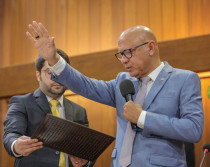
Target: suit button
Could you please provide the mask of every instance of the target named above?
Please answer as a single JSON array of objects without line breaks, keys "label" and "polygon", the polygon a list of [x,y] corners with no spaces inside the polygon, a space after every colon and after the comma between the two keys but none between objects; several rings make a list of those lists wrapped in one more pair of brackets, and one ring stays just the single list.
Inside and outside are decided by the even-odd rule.
[{"label": "suit button", "polygon": [[55,154],[58,155],[59,155],[59,151],[56,151]]}]

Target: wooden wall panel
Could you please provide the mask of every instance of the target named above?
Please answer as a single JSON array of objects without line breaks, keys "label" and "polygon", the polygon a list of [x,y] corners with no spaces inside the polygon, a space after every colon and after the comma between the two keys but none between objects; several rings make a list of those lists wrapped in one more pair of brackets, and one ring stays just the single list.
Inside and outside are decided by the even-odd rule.
[{"label": "wooden wall panel", "polygon": [[[3,66],[3,61],[2,63],[3,57],[3,48],[2,50],[3,46],[3,42],[4,41],[0,40],[0,66]],[[4,14],[4,10],[3,9],[4,5],[4,1],[0,1],[0,18],[2,18],[1,22],[2,20],[3,22]],[[0,32],[3,32],[3,24],[0,24]],[[0,33],[0,39],[3,39],[3,33]]]},{"label": "wooden wall panel", "polygon": [[188,22],[190,29],[189,28],[189,33],[190,37],[192,35],[201,35],[203,31],[203,25],[204,23],[202,19],[202,7],[203,7],[202,5],[203,1],[201,0],[188,0],[189,18],[189,22]]},{"label": "wooden wall panel", "polygon": [[124,28],[126,29],[132,26],[135,26],[136,24],[137,15],[136,13],[138,9],[136,7],[137,3],[136,5],[136,0],[124,0],[124,10],[120,11],[124,13]]},{"label": "wooden wall panel", "polygon": [[112,49],[112,33],[112,15],[113,17],[112,8],[112,0],[101,0],[100,9],[102,10],[100,11],[101,17],[101,23],[100,21],[101,27],[100,26],[101,33],[101,50],[107,50]]},{"label": "wooden wall panel", "polygon": [[137,0],[136,3],[136,13],[137,17],[136,15],[137,22],[136,20],[136,25],[143,25],[148,27],[150,26],[149,22],[150,24],[149,15],[149,11],[151,10],[149,6],[149,1],[147,0]]},{"label": "wooden wall panel", "polygon": [[175,24],[176,26],[175,17],[175,1],[162,1],[162,25],[163,23],[162,29],[163,33],[162,38],[165,40],[169,39],[173,39],[176,36],[175,31]]},{"label": "wooden wall panel", "polygon": [[124,3],[122,3],[122,0],[116,0],[112,1],[112,8],[113,6],[112,10],[113,16],[112,22],[113,28],[112,26],[113,31],[111,32],[113,32],[112,36],[113,40],[113,42],[112,42],[114,47],[117,48],[118,43],[118,39],[121,34],[125,29],[124,27],[124,23],[125,13],[123,12],[124,8]]},{"label": "wooden wall panel", "polygon": [[14,158],[8,155],[8,154],[4,148],[3,143],[3,138],[4,128],[3,123],[5,119],[7,111],[8,105],[8,100],[10,100],[6,98],[4,99],[0,99],[0,167],[12,167],[14,163]]},{"label": "wooden wall panel", "polygon": [[[189,35],[188,31],[189,31],[188,17],[189,11],[188,13],[188,8],[187,1],[183,0],[175,0],[175,5],[174,3],[175,11],[175,21],[174,19],[175,24],[175,28],[176,34],[175,38],[181,38],[188,37]],[[168,23],[171,24],[171,22]]]},{"label": "wooden wall panel", "polygon": [[[78,32],[77,34],[78,26],[78,7],[78,1],[70,0],[71,1],[67,1],[67,6],[66,6],[68,13],[67,12],[67,17],[66,19],[70,21],[66,21],[66,26],[67,31],[66,32],[66,36],[67,36],[65,48],[68,54],[69,52],[72,56],[72,54],[76,54],[79,53],[78,48]],[[60,30],[62,30],[62,26],[61,24]],[[63,46],[59,46],[63,49],[64,49]]]},{"label": "wooden wall panel", "polygon": [[78,49],[81,54],[90,52],[89,51],[89,41],[90,37],[89,28],[89,0],[82,0],[78,1],[78,20],[77,18],[78,26]]},{"label": "wooden wall panel", "polygon": [[100,26],[101,20],[100,5],[101,5],[100,1],[96,0],[90,0],[90,29],[89,33],[90,31],[90,40],[89,44],[90,48],[90,52],[92,52],[96,50],[101,50],[101,35],[100,37],[101,31]]},{"label": "wooden wall panel", "polygon": [[210,1],[208,0],[203,0],[202,3],[203,4],[202,9],[202,19],[204,24],[203,25],[203,33],[209,34],[210,26],[210,21],[209,23],[210,17],[209,11]]},{"label": "wooden wall panel", "polygon": [[160,0],[149,0],[149,18],[148,18],[150,21],[149,27],[156,35],[157,40],[159,41],[163,40],[163,36],[162,32],[163,34],[162,28],[163,30],[163,23],[162,25],[163,20],[162,13],[163,9],[162,8],[162,1]]},{"label": "wooden wall panel", "polygon": [[129,27],[136,25],[145,25],[151,28],[156,35],[159,41],[169,40],[186,37],[210,33],[210,12],[209,14],[210,1],[204,0],[118,0],[29,0],[1,0],[1,18],[0,16],[2,34],[0,40],[1,47],[0,48],[0,66],[5,66],[33,62],[38,54],[24,33],[28,30],[27,25],[34,20],[41,22],[46,26],[50,34],[55,37],[57,47],[61,48],[74,56],[87,53],[116,49],[118,38],[122,31]]}]

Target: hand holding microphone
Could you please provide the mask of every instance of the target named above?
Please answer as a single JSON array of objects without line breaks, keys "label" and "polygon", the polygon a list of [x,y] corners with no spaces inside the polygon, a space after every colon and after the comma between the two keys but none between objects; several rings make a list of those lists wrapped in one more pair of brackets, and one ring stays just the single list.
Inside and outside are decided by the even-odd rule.
[{"label": "hand holding microphone", "polygon": [[[132,97],[135,93],[135,91],[133,83],[129,80],[126,79],[124,80],[120,83],[120,90],[123,97],[125,98],[126,102],[131,101],[133,101],[133,97]],[[125,109],[130,111],[132,111],[128,113],[128,111],[125,116],[126,117],[133,118],[137,117],[138,114],[139,116],[139,113],[134,110],[142,111],[140,110],[142,110],[141,106],[135,104],[135,105],[132,104],[133,102],[129,103],[128,102],[125,106]],[[137,131],[139,129],[136,124],[132,123],[131,122],[131,126],[134,131]],[[132,122],[137,122],[136,120],[132,120]],[[133,111],[135,112],[132,112]]]}]

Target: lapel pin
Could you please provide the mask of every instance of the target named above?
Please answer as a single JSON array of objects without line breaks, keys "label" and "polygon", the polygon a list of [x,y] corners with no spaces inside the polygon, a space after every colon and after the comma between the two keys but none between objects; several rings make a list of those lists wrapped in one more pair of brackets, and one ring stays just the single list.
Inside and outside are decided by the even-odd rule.
[{"label": "lapel pin", "polygon": [[160,81],[161,82],[165,79],[163,78],[161,78]]}]

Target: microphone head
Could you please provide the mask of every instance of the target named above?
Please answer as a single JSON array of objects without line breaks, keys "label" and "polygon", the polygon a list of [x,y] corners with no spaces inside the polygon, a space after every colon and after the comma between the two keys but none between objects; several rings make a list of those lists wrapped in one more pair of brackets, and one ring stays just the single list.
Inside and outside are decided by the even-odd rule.
[{"label": "microphone head", "polygon": [[125,96],[129,94],[134,95],[135,93],[135,91],[133,83],[129,80],[128,79],[124,79],[126,80],[121,81],[120,86],[120,90],[123,97],[127,97]]},{"label": "microphone head", "polygon": [[203,146],[203,150],[208,149],[206,150],[210,150],[210,144],[206,144]]}]

